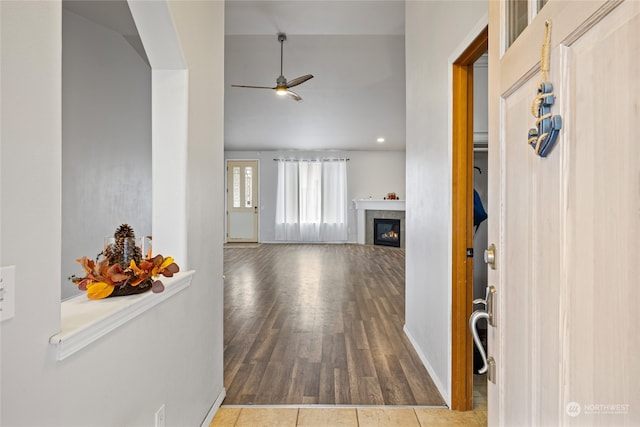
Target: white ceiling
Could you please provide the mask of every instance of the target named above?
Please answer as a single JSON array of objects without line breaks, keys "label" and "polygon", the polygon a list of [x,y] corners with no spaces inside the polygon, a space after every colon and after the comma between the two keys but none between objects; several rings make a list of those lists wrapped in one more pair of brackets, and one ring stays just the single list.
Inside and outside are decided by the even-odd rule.
[{"label": "white ceiling", "polygon": [[[405,139],[404,0],[321,0],[269,1],[225,0],[225,150],[404,150]],[[62,7],[121,33],[136,49],[141,50],[139,38],[125,0],[65,0]],[[232,84],[274,86],[280,71],[280,45],[276,37],[279,32],[285,32],[288,38],[284,43],[284,74],[288,81],[305,74],[313,74],[314,78],[294,88],[305,101],[297,102],[287,97],[280,97],[270,90],[231,88]],[[377,137],[385,137],[385,143],[376,143]]]},{"label": "white ceiling", "polygon": [[[405,139],[404,0],[287,1],[261,1],[227,0],[225,7],[225,150],[404,150]],[[284,75],[289,80],[305,74],[313,74],[314,78],[292,89],[304,99],[301,103],[268,90],[232,88],[232,84],[274,86],[280,71],[280,45],[276,37],[280,31],[288,34],[284,46]],[[383,144],[375,142],[378,137],[386,138]]]}]

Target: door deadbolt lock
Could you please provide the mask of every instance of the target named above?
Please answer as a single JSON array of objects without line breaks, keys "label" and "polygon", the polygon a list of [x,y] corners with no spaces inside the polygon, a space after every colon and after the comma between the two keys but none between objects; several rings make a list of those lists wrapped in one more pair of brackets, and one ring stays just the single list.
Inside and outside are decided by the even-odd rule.
[{"label": "door deadbolt lock", "polygon": [[495,270],[496,266],[495,267],[496,257],[496,249],[494,244],[492,244],[485,250],[484,255],[484,259],[485,263],[489,265],[491,268]]},{"label": "door deadbolt lock", "polygon": [[486,294],[487,292],[486,299],[486,310],[488,314],[488,324],[493,327],[496,327],[497,325],[496,307],[497,301],[495,300],[496,296],[496,290],[495,286],[491,285],[487,287]]}]

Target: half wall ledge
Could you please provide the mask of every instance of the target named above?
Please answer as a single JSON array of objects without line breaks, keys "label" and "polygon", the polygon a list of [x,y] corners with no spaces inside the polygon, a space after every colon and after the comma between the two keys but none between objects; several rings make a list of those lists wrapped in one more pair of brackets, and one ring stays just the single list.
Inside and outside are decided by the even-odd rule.
[{"label": "half wall ledge", "polygon": [[61,331],[50,338],[50,343],[56,347],[56,359],[61,361],[84,348],[105,335],[190,286],[195,270],[178,273],[170,278],[161,278],[165,288],[162,293],[155,294],[151,292],[136,295],[132,295],[96,300],[89,300],[85,294],[71,298],[61,303]]}]

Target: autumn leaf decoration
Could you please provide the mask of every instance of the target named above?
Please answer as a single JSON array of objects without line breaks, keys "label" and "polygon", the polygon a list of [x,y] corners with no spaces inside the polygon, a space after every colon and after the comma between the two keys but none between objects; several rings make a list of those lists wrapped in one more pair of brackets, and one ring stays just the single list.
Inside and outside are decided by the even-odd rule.
[{"label": "autumn leaf decoration", "polygon": [[70,280],[77,285],[80,290],[87,291],[87,298],[96,300],[112,296],[120,296],[141,293],[150,290],[155,293],[164,292],[164,286],[162,281],[157,279],[159,276],[170,277],[179,272],[179,267],[172,257],[164,257],[160,255],[152,256],[150,249],[145,259],[140,256],[136,259],[131,259],[128,266],[107,253],[101,253],[96,261],[89,259],[85,256],[77,260],[86,274],[82,277],[71,276]]},{"label": "autumn leaf decoration", "polygon": [[179,271],[179,266],[175,263],[173,258],[157,255],[151,258],[144,259],[137,264],[131,259],[129,268],[123,270],[119,264],[109,265],[107,258],[103,258],[96,262],[89,259],[85,256],[77,260],[81,265],[85,273],[84,277],[71,276],[71,280],[77,285],[80,290],[87,291],[88,299],[101,299],[111,296],[115,290],[123,288],[127,286],[136,287],[146,282],[151,282],[151,290],[155,293],[164,292],[164,286],[161,280],[155,279],[160,276],[171,277]]},{"label": "autumn leaf decoration", "polygon": [[[128,270],[133,271],[135,279],[131,283],[132,286],[136,286],[145,280],[151,279],[162,275],[166,277],[172,277],[175,273],[179,272],[179,268],[172,257],[168,257],[164,258],[161,254],[149,259],[145,259],[140,262],[140,266],[137,266],[134,260],[130,260],[130,266]],[[164,291],[164,286],[160,280],[154,280],[152,286],[152,292],[157,293]]]}]

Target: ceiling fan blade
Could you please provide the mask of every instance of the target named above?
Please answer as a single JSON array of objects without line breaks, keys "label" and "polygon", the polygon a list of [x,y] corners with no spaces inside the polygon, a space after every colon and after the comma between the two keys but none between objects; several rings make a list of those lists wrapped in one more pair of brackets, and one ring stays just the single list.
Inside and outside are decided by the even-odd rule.
[{"label": "ceiling fan blade", "polygon": [[294,79],[289,82],[288,81],[287,88],[290,88],[298,85],[305,82],[310,79],[314,77],[313,75],[309,74],[302,76]]},{"label": "ceiling fan blade", "polygon": [[242,85],[231,85],[232,87],[247,88],[267,89],[271,89],[273,90],[277,88],[275,87],[268,87],[260,86]]},{"label": "ceiling fan blade", "polygon": [[301,100],[302,102],[302,98],[297,94],[296,93],[289,90],[287,90],[287,95],[289,96],[296,101],[300,102]]}]

